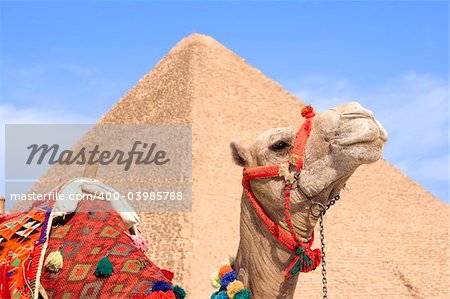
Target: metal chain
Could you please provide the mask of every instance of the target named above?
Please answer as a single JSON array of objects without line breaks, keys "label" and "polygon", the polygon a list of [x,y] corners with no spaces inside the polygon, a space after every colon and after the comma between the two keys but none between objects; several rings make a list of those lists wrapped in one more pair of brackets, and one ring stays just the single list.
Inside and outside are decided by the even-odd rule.
[{"label": "metal chain", "polygon": [[323,295],[323,299],[327,299],[327,273],[326,269],[325,250],[324,229],[323,221],[323,217],[328,209],[332,206],[340,199],[340,198],[339,194],[332,199],[330,201],[327,205],[325,209],[321,212],[319,217],[320,237],[321,244],[322,260],[322,273]]}]

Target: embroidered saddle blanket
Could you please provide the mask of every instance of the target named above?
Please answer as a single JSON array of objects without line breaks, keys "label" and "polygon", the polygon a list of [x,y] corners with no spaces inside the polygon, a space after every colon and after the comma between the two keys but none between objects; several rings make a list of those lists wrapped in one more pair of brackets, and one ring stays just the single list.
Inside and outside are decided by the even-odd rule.
[{"label": "embroidered saddle blanket", "polygon": [[[126,234],[127,229],[117,212],[112,211],[107,201],[98,200],[94,201],[80,201],[76,213],[70,216],[53,228],[50,236],[47,254],[60,248],[64,261],[64,267],[56,274],[46,268],[42,270],[41,282],[49,297],[57,299],[88,298],[135,298],[150,293],[154,282],[162,280],[171,283],[154,263],[147,258],[143,252],[133,245],[130,237]],[[107,254],[114,268],[113,273],[110,277],[96,277],[94,273],[97,263]]]},{"label": "embroidered saddle blanket", "polygon": [[34,296],[39,285],[39,276],[45,250],[47,244],[48,224],[51,211],[50,208],[44,207],[37,210],[29,212],[19,212],[0,216],[0,298],[10,299],[9,298],[17,299],[38,298]]},{"label": "embroidered saddle blanket", "polygon": [[[55,208],[59,205],[48,200],[35,204],[31,211],[0,215],[0,299],[21,299],[38,298],[41,291],[45,297],[59,299],[82,298],[165,298],[174,299],[185,298],[185,292],[180,287],[172,285],[173,272],[158,268],[133,241],[129,233],[130,223],[134,223],[135,213],[122,213],[107,200],[98,200],[80,201],[70,209],[64,209],[64,214]],[[63,258],[62,268],[55,273],[43,265],[49,254],[59,250]],[[107,255],[113,267],[113,274],[108,277],[97,277],[95,273],[96,265]]]}]

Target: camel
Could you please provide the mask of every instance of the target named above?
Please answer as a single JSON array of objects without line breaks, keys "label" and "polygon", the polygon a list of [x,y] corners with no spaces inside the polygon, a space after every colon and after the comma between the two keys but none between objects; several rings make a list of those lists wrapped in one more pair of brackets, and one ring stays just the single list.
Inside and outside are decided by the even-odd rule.
[{"label": "camel", "polygon": [[[330,200],[338,196],[348,179],[360,165],[374,162],[381,158],[383,147],[388,138],[384,128],[375,118],[372,112],[355,102],[338,106],[320,114],[311,120],[311,132],[303,152],[303,164],[299,177],[293,179],[292,169],[288,169],[286,175],[296,183],[290,191],[291,222],[294,233],[303,244],[307,244],[313,236],[314,227],[323,213]],[[292,261],[295,253],[277,240],[268,230],[248,199],[248,194],[244,188],[241,200],[240,241],[233,269],[246,289],[250,290],[253,299],[282,298],[293,298],[299,275],[286,278],[286,269]],[[261,134],[251,146],[247,147],[234,140],[230,144],[232,155],[235,164],[245,169],[271,165],[288,165],[297,131],[294,127],[271,129]],[[264,178],[257,178],[249,181],[249,185],[255,197],[269,218],[286,233],[290,233],[283,204],[283,192],[285,192],[285,184],[280,176]]]}]

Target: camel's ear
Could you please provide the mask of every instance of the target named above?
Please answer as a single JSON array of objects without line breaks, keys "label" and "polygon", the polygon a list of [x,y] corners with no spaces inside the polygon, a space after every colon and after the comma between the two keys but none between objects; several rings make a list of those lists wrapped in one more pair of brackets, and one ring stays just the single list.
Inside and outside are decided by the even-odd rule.
[{"label": "camel's ear", "polygon": [[238,141],[234,140],[233,139],[230,143],[231,153],[232,151],[232,157],[235,164],[242,167],[248,166],[251,156],[249,151],[246,147],[241,145]]}]

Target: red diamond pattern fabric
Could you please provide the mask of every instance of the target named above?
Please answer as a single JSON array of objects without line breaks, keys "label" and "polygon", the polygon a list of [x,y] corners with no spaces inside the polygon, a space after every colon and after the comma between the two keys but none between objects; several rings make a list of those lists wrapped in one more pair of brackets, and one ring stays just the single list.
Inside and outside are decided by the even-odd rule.
[{"label": "red diamond pattern fabric", "polygon": [[[154,281],[163,280],[170,283],[157,266],[146,257],[144,253],[134,246],[130,237],[125,234],[127,230],[119,214],[111,209],[109,202],[97,200],[95,201],[80,201],[77,210],[73,215],[67,216],[64,222],[53,228],[50,234],[47,255],[60,247],[64,262],[63,268],[57,273],[53,273],[44,267],[41,277],[41,283],[50,298],[58,299],[87,298],[131,298],[144,295],[150,291]],[[114,271],[110,277],[95,277],[94,271],[99,260],[108,253],[109,260],[113,263]]]}]

